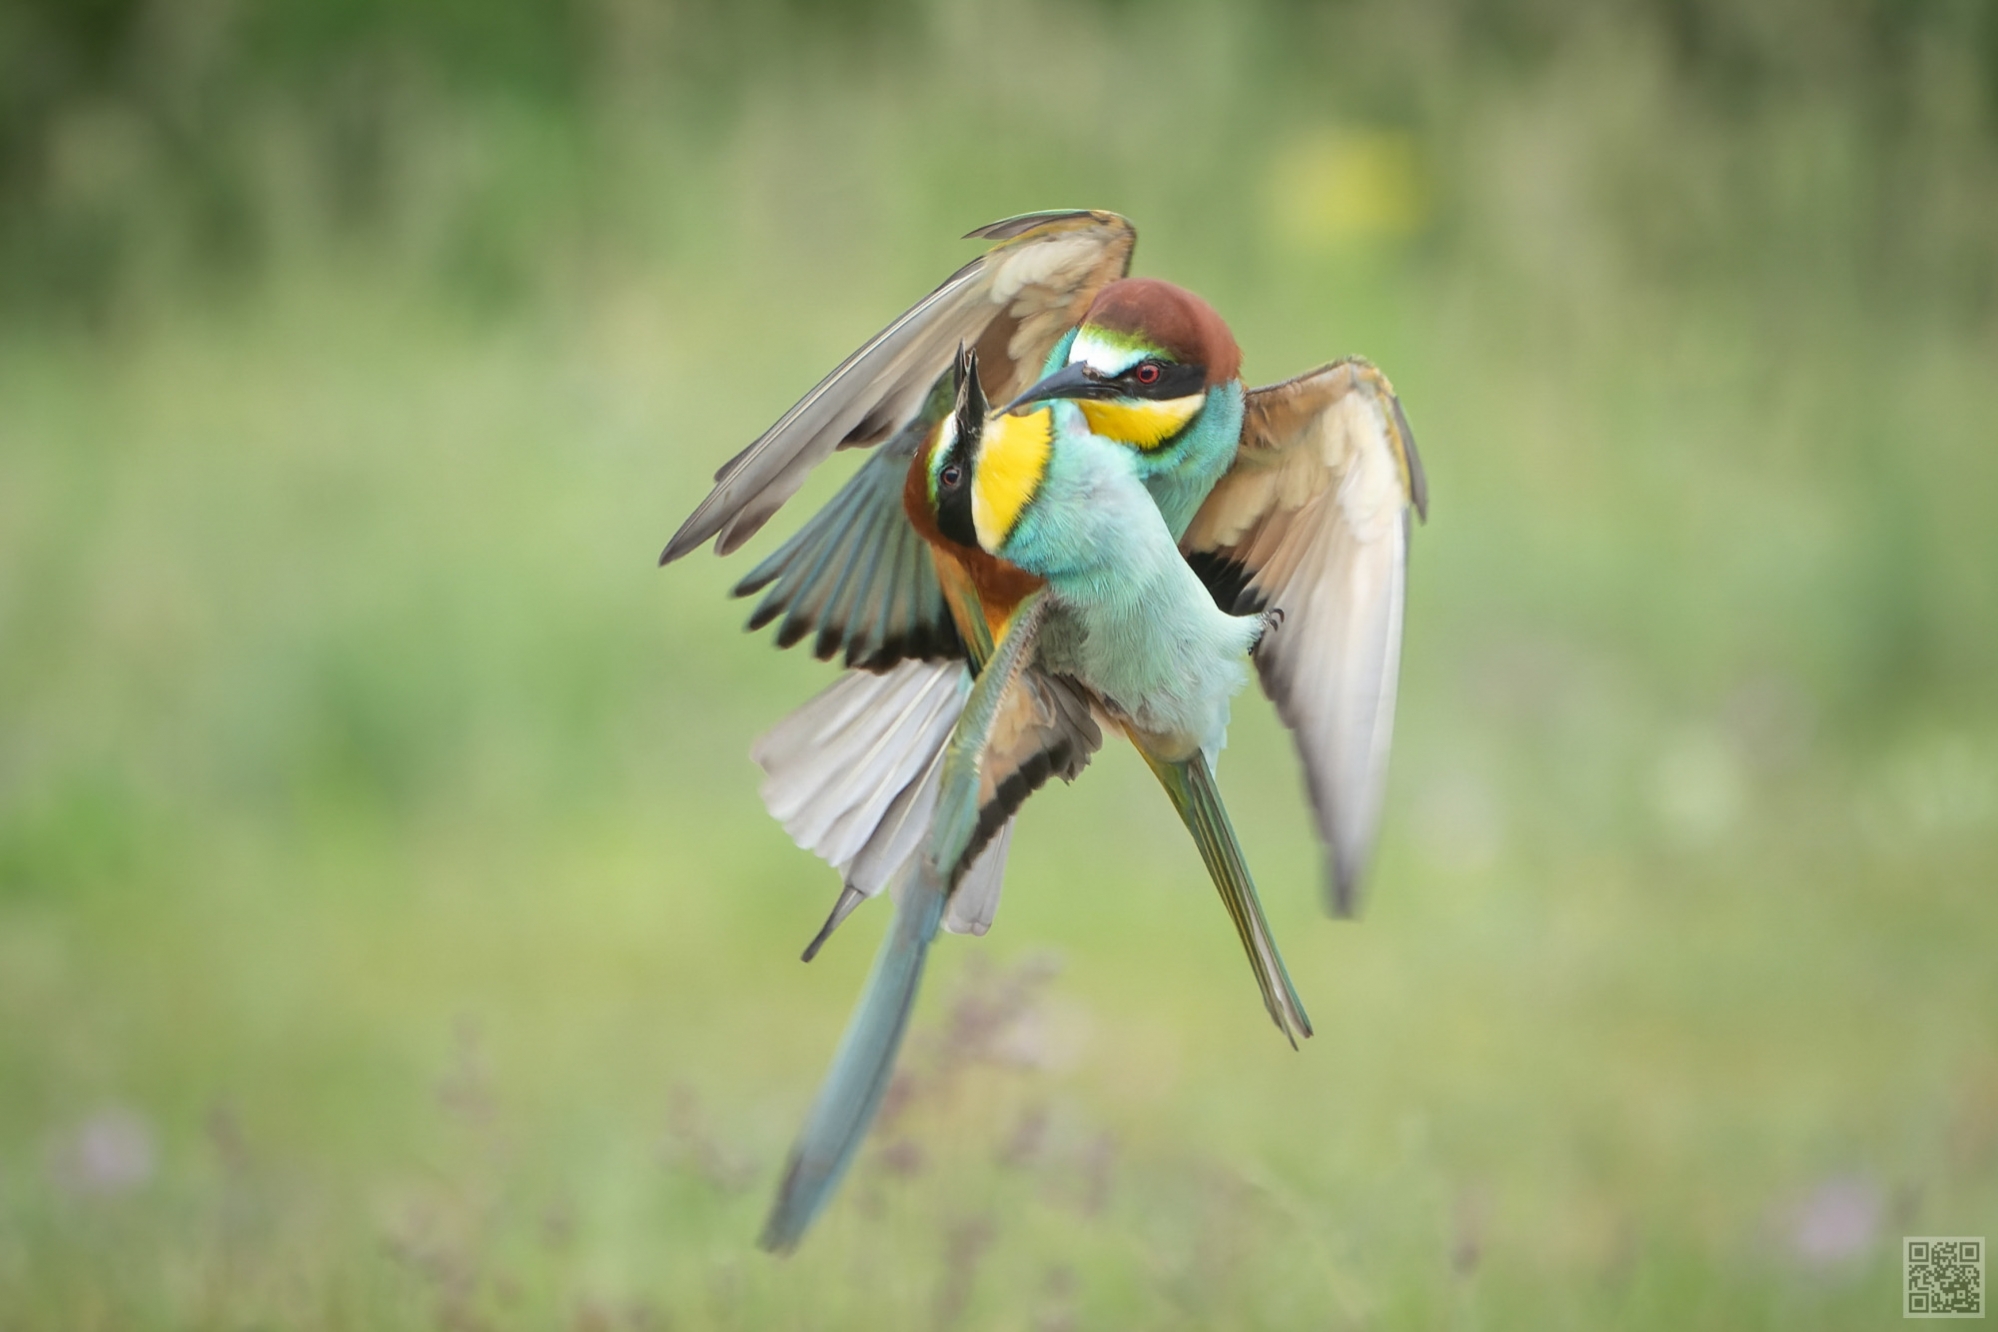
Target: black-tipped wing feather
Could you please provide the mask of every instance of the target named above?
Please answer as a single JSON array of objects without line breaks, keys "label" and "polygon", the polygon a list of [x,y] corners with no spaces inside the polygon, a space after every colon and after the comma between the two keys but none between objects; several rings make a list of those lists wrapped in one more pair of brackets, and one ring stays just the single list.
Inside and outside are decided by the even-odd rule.
[{"label": "black-tipped wing feather", "polygon": [[1351,358],[1249,394],[1239,458],[1197,514],[1181,545],[1226,610],[1282,610],[1284,621],[1257,647],[1256,662],[1263,685],[1295,736],[1321,837],[1330,862],[1329,905],[1337,914],[1350,914],[1378,827],[1395,702],[1411,520],[1426,510],[1426,485],[1411,433],[1387,378],[1365,360]]},{"label": "black-tipped wing feather", "polygon": [[786,648],[811,636],[815,655],[825,661],[844,651],[846,666],[881,671],[908,657],[932,660],[963,657],[964,651],[925,543],[909,523],[901,501],[907,469],[932,425],[924,412],[864,464],[817,514],[732,589],[737,597],[768,589],[747,623],[752,631],[778,621],[777,644]]}]

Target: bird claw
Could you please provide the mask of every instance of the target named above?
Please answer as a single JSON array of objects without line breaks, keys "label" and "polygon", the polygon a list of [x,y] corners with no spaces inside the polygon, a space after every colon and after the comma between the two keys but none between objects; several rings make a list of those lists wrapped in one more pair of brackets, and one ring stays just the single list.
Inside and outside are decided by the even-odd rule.
[{"label": "bird claw", "polygon": [[1283,625],[1286,617],[1284,610],[1279,607],[1271,607],[1261,613],[1262,629],[1258,636],[1255,647],[1260,647],[1265,638]]}]

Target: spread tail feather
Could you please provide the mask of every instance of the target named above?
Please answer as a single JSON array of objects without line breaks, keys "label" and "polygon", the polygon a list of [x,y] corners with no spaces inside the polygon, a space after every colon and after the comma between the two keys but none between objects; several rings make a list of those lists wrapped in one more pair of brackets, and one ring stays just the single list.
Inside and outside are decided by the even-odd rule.
[{"label": "spread tail feather", "polygon": [[1271,1018],[1295,1047],[1298,1036],[1310,1037],[1313,1029],[1288,975],[1264,915],[1248,867],[1205,756],[1198,751],[1184,761],[1162,760],[1138,746],[1192,835],[1243,944]]},{"label": "spread tail feather", "polygon": [[862,996],[835,1055],[830,1070],[789,1159],[779,1190],[759,1242],[762,1249],[781,1254],[793,1250],[838,1186],[878,1110],[904,1036],[930,944],[937,931],[944,904],[943,888],[918,865],[902,894]]}]

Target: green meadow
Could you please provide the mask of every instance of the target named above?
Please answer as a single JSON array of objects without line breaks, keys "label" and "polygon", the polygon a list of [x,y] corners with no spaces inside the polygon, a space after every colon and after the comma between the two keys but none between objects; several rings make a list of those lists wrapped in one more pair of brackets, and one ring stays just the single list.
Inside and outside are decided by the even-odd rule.
[{"label": "green meadow", "polygon": [[[0,1327],[27,1329],[312,1329],[1877,1328],[1899,1319],[1902,1235],[1998,1235],[1998,20],[1980,5],[1345,5],[917,4],[346,6],[303,0],[283,8],[24,5],[9,22],[0,141]],[[763,813],[748,744],[834,671],[744,632],[727,588],[847,474],[837,460],[739,557],[654,561],[714,471],[861,341],[976,251],[960,234],[1009,213],[1067,205],[1118,209],[1139,225],[1136,270],[1198,289],[1231,321],[1257,383],[1361,351],[1392,375],[1422,447],[1432,506],[1415,538],[1398,729],[1382,844],[1357,923],[1321,914],[1316,849],[1290,744],[1259,693],[1242,696],[1220,778],[1317,1036],[1294,1053],[1272,1028],[1198,858],[1141,763],[1117,746],[1025,810],[992,933],[940,943],[890,1106],[842,1194],[795,1257],[755,1250],[763,1208],[888,916],[870,906],[808,967],[797,960],[839,885]]]}]

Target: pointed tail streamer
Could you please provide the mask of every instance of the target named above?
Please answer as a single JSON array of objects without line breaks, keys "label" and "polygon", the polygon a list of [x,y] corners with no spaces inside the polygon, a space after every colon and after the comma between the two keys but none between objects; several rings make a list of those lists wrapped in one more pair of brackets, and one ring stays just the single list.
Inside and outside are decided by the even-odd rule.
[{"label": "pointed tail streamer", "polygon": [[1175,761],[1155,757],[1141,743],[1138,747],[1169,796],[1195,842],[1241,940],[1272,1020],[1295,1047],[1298,1036],[1309,1037],[1313,1029],[1286,969],[1268,925],[1242,851],[1205,756],[1197,751],[1187,760]]}]

